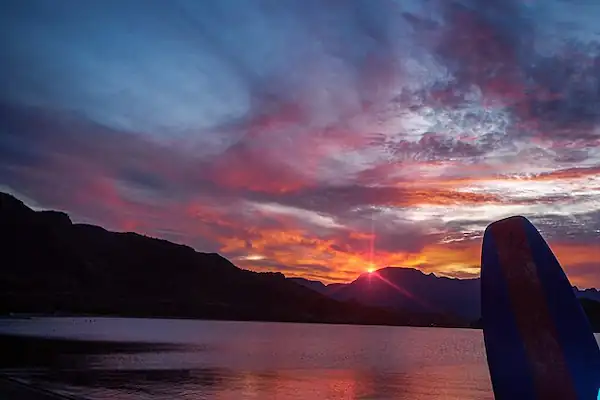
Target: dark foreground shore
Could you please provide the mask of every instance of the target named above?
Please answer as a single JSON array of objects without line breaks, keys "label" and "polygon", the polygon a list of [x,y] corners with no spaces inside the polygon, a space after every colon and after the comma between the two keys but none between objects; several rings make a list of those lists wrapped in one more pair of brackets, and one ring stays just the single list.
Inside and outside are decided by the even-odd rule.
[{"label": "dark foreground shore", "polygon": [[83,399],[65,395],[61,395],[39,388],[27,384],[9,377],[3,376],[0,375],[0,399],[3,400],[83,400]]}]

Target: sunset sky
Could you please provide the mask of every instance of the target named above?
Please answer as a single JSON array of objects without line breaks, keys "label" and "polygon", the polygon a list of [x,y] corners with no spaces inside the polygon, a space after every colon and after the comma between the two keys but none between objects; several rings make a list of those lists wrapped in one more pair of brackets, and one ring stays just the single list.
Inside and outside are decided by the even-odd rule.
[{"label": "sunset sky", "polygon": [[16,195],[32,207],[65,210],[75,222],[95,223],[109,229],[134,231],[190,245],[199,251],[218,251],[240,267],[332,282],[350,281],[371,267],[410,266],[449,276],[478,276],[481,239],[486,224],[517,213],[530,218],[547,238],[573,283],[583,287],[600,286],[600,2],[594,0],[205,0],[115,0],[91,1],[7,0],[0,2],[0,190]]}]

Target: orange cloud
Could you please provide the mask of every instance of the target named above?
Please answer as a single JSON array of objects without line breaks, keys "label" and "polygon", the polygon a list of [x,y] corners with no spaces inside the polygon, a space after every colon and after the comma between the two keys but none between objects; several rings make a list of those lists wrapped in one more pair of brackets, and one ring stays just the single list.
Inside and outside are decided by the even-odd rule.
[{"label": "orange cloud", "polygon": [[464,265],[465,270],[473,266],[473,258],[462,249],[450,249],[446,246],[436,245],[428,245],[420,252],[403,251],[393,252],[379,249],[373,243],[373,235],[365,233],[353,232],[350,237],[358,241],[353,248],[339,245],[345,242],[337,238],[323,239],[312,237],[305,231],[299,230],[280,231],[267,229],[255,232],[256,236],[251,242],[251,249],[248,249],[247,241],[237,238],[223,238],[221,250],[224,254],[244,252],[253,254],[255,259],[243,259],[237,262],[244,267],[261,270],[278,270],[293,276],[311,276],[330,282],[351,280],[368,269],[389,266],[410,266],[417,267],[424,265],[433,266],[436,262],[440,268],[447,264]]},{"label": "orange cloud", "polygon": [[401,201],[391,203],[397,206],[422,205],[439,205],[462,204],[486,203],[488,204],[501,202],[501,200],[498,196],[493,194],[460,192],[451,190],[436,189],[420,190],[409,191],[409,196]]},{"label": "orange cloud", "polygon": [[536,180],[563,180],[583,178],[589,176],[595,176],[600,175],[600,166],[593,166],[591,167],[571,168],[558,170],[554,171],[533,176],[529,179]]},{"label": "orange cloud", "polygon": [[[352,237],[362,241],[362,248],[354,248],[337,246],[336,239],[319,239],[299,230],[284,231],[272,230],[261,230],[253,241],[251,250],[247,249],[247,242],[241,239],[229,238],[223,240],[222,252],[247,252],[261,256],[257,259],[236,261],[243,267],[258,270],[282,271],[289,276],[300,276],[330,282],[346,282],[352,280],[369,269],[390,266],[418,268],[428,273],[433,272],[439,275],[454,277],[476,277],[480,273],[481,240],[469,240],[447,244],[430,243],[415,251],[386,251],[372,246],[373,235],[359,232],[352,233]],[[590,287],[599,283],[594,276],[583,269],[600,258],[600,247],[580,244],[562,243],[554,243],[552,248],[573,283],[582,287]]]}]

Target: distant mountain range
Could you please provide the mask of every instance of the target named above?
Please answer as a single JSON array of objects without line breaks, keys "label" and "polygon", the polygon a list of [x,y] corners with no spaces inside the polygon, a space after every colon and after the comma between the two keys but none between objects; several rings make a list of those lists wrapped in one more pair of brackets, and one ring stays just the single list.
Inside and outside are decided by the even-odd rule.
[{"label": "distant mountain range", "polygon": [[[334,284],[326,285],[319,281],[309,280],[301,278],[290,278],[299,284],[312,289],[335,299],[344,301],[353,300],[361,304],[394,309],[410,310],[417,312],[436,312],[472,320],[479,319],[481,314],[480,297],[480,278],[462,279],[443,277],[439,277],[432,273],[426,274],[419,270],[410,268],[396,268],[388,267],[369,273],[362,274],[353,282],[346,284]],[[600,302],[600,292],[596,289],[580,290],[574,287],[577,298]]]},{"label": "distant mountain range", "polygon": [[401,325],[467,326],[467,321],[438,313],[382,308],[341,301],[297,284],[280,273],[259,273],[240,269],[218,254],[198,252],[189,247],[133,233],[121,233],[111,232],[97,226],[73,223],[67,214],[54,211],[34,211],[13,196],[0,192],[0,314],[23,313],[182,317],[216,319]]},{"label": "distant mountain range", "polygon": [[348,284],[323,285],[321,282],[307,281],[300,278],[292,279],[296,282],[338,300],[348,301],[353,300],[363,304],[396,309],[412,310],[418,312],[438,312],[472,320],[477,319],[480,315],[480,290],[479,279],[456,279],[436,276],[432,273],[426,274],[417,269],[388,267],[369,273],[362,274],[354,281]]}]

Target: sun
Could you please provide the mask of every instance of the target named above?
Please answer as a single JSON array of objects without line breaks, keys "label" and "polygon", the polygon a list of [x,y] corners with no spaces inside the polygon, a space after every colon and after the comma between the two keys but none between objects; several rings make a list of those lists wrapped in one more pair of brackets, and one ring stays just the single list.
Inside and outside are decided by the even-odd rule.
[{"label": "sun", "polygon": [[373,268],[368,268],[367,271],[370,275],[371,273],[375,272],[375,269]]}]

